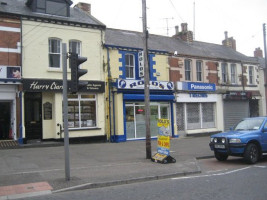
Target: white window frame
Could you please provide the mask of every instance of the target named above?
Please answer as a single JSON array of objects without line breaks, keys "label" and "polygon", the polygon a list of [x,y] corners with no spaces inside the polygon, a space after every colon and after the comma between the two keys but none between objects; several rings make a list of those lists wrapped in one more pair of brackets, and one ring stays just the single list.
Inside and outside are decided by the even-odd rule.
[{"label": "white window frame", "polygon": [[[201,60],[197,60],[196,63],[196,75],[197,81],[202,82],[203,80],[203,62]],[[199,79],[200,77],[200,81]]]},{"label": "white window frame", "polygon": [[[61,61],[62,63],[61,58],[62,60],[61,55],[61,50],[62,52],[61,45],[62,47],[61,43],[61,40],[57,38],[49,38],[49,53],[48,57],[49,61],[48,59],[49,63],[48,61],[49,65],[49,69],[60,69],[61,67]],[[59,55],[59,66],[51,66],[50,59],[50,55]],[[57,43],[57,48],[56,46],[57,51],[55,52],[52,51],[52,41],[56,41]]]},{"label": "white window frame", "polygon": [[[70,40],[69,43],[69,52],[75,53],[79,54],[77,55],[80,56],[81,56],[81,41],[77,40]],[[76,49],[76,50],[77,51],[73,52],[72,47],[72,43],[75,43]]]},{"label": "white window frame", "polygon": [[[191,81],[192,77],[191,72],[192,74],[192,61],[188,59],[186,59],[184,60],[185,72],[185,80],[187,81]],[[188,62],[188,66],[187,64]]]},{"label": "white window frame", "polygon": [[253,66],[249,66],[249,84],[251,85],[255,84],[254,73],[254,67]]},{"label": "white window frame", "polygon": [[237,84],[237,69],[236,64],[232,64],[230,65],[231,69],[231,84]]},{"label": "white window frame", "polygon": [[[70,127],[68,128],[72,130],[79,129],[87,129],[96,128],[98,124],[98,111],[97,104],[98,106],[97,101],[97,95],[95,94],[91,94],[89,95],[94,95],[94,98],[82,98],[82,95],[87,95],[85,94],[77,94],[77,98],[74,98],[68,97],[68,102],[70,101],[74,101],[78,102],[79,108],[79,113],[78,111],[79,119],[79,127]],[[82,122],[81,117],[82,119],[81,112],[81,102],[84,101],[95,102],[95,125],[93,126],[82,126]],[[68,108],[69,110],[69,107]]]},{"label": "white window frame", "polygon": [[222,74],[221,82],[223,83],[227,83],[228,81],[228,64],[226,63],[221,63],[221,76]]},{"label": "white window frame", "polygon": [[[126,53],[125,55],[125,75],[126,79],[135,79],[135,55],[131,53]],[[130,64],[126,63],[126,56],[132,56],[133,58],[133,65],[128,65]],[[133,77],[127,77],[127,73],[126,72],[127,72],[127,68],[129,68],[130,71],[132,68],[133,72]]]}]

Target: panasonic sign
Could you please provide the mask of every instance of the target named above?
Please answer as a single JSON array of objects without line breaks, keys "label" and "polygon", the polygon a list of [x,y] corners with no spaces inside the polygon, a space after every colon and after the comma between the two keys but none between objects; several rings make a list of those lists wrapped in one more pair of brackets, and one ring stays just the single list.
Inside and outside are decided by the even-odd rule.
[{"label": "panasonic sign", "polygon": [[177,82],[177,89],[179,90],[196,91],[216,91],[216,85],[212,83],[206,83],[190,82]]}]

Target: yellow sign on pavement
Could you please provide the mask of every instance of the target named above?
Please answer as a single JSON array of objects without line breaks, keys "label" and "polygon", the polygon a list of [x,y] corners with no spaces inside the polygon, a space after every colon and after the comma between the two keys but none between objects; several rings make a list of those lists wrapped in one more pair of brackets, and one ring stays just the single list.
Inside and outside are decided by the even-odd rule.
[{"label": "yellow sign on pavement", "polygon": [[167,126],[168,128],[170,124],[170,120],[168,119],[158,119],[157,124],[158,127],[162,127],[163,126],[167,128]]}]

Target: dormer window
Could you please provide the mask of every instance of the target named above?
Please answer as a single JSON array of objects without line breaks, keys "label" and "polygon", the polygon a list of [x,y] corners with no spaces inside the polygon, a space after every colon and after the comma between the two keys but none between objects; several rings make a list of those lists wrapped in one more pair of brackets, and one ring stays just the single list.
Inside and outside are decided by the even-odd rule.
[{"label": "dormer window", "polygon": [[72,1],[68,0],[28,0],[26,4],[27,6],[31,8],[33,12],[43,13],[47,14],[63,16],[68,17],[69,15],[69,10],[70,6],[72,3]]}]

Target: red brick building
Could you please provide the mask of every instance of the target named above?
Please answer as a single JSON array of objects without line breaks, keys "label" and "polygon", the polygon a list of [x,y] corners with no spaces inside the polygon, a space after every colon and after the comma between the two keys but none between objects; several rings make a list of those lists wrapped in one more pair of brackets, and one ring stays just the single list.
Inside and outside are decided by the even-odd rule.
[{"label": "red brick building", "polygon": [[5,15],[1,14],[0,17],[0,111],[0,140],[8,140],[12,139],[16,140],[19,136],[20,132],[20,124],[21,120],[20,115],[20,97],[22,68],[21,67],[21,23],[19,18]]}]

